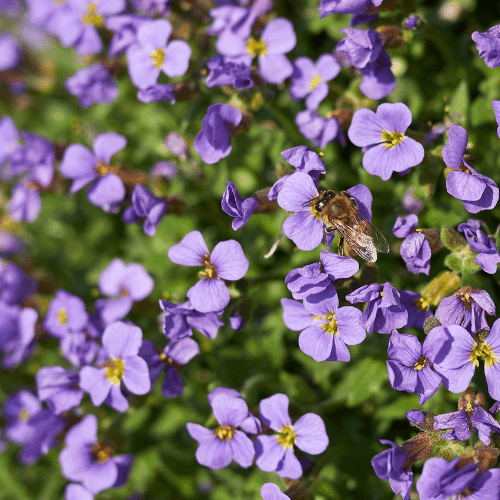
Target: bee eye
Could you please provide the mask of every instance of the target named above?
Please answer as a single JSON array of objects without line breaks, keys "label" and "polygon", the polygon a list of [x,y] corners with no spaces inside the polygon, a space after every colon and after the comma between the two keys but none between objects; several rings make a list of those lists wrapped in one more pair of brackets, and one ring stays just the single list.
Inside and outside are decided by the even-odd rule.
[{"label": "bee eye", "polygon": [[318,202],[316,206],[316,210],[319,211],[321,211],[323,208],[325,203],[323,202]]}]

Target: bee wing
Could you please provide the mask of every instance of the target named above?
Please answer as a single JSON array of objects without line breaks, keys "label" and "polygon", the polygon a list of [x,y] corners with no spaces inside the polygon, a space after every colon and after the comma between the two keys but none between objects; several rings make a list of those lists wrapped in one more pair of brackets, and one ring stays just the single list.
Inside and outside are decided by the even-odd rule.
[{"label": "bee wing", "polygon": [[349,245],[359,256],[368,261],[373,262],[377,261],[377,251],[384,253],[389,253],[389,245],[383,234],[357,210],[355,215],[347,225],[339,220],[330,218],[329,221],[341,234]]}]

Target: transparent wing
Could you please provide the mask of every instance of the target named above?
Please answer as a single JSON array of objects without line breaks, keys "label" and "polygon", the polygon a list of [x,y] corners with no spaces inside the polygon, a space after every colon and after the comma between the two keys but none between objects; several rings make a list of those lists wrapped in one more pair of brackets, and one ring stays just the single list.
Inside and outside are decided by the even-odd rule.
[{"label": "transparent wing", "polygon": [[377,251],[384,253],[389,253],[389,245],[383,234],[369,221],[358,211],[356,210],[355,215],[350,220],[348,224],[336,219],[329,218],[330,224],[335,227],[344,238],[347,243],[357,255],[368,261],[375,262],[377,259]]}]

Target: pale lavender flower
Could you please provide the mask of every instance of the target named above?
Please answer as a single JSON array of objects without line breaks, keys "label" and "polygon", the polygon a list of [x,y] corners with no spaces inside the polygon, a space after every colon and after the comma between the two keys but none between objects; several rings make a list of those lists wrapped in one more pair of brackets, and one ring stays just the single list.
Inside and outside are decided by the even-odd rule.
[{"label": "pale lavender flower", "polygon": [[79,332],[84,329],[88,321],[88,316],[85,309],[85,305],[82,299],[63,290],[58,290],[50,304],[45,317],[43,324],[45,330],[55,337],[62,338],[67,335],[70,331],[75,332]]},{"label": "pale lavender flower", "polygon": [[32,222],[36,220],[41,210],[41,198],[35,186],[30,183],[21,182],[14,187],[10,200],[7,205],[7,209],[11,217],[15,221],[23,221]]},{"label": "pale lavender flower", "polygon": [[344,148],[346,144],[345,135],[337,119],[333,116],[324,117],[318,114],[313,110],[304,110],[296,114],[295,121],[301,133],[304,137],[312,142],[314,146],[324,149],[329,142],[337,142]]},{"label": "pale lavender flower", "polygon": [[267,483],[262,486],[260,493],[263,500],[290,500],[288,496],[281,492],[280,488],[274,483]]},{"label": "pale lavender flower", "polygon": [[5,33],[0,33],[0,71],[7,71],[11,70],[15,68],[20,64],[22,56],[22,51],[21,47],[17,41],[12,35]]}]

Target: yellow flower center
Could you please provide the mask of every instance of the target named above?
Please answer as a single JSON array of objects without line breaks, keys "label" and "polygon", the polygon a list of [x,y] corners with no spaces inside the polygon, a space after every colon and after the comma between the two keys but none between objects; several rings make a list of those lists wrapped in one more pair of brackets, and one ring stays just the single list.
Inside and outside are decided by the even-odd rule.
[{"label": "yellow flower center", "polygon": [[154,66],[158,68],[159,69],[161,68],[164,62],[165,58],[165,50],[163,49],[155,49],[151,54],[151,58]]},{"label": "yellow flower center", "polygon": [[328,333],[334,335],[334,336],[338,334],[337,324],[336,320],[334,316],[335,312],[331,312],[321,317],[317,317],[313,316],[314,319],[319,319],[328,321],[328,322],[321,325],[322,328]]},{"label": "yellow flower center", "polygon": [[260,40],[256,40],[255,38],[251,37],[250,37],[247,43],[246,50],[249,55],[254,56],[262,56],[266,55],[267,49],[266,43],[264,41]]},{"label": "yellow flower center", "polygon": [[384,130],[383,132],[382,130],[382,141],[385,142],[386,147],[390,149],[396,146],[401,142],[403,141],[405,137],[403,134],[396,132],[388,132]]},{"label": "yellow flower center", "polygon": [[493,365],[498,361],[498,357],[496,356],[494,352],[488,344],[483,341],[478,341],[474,346],[469,357],[470,361],[477,367],[479,366],[479,358],[483,359],[486,366],[489,367]]},{"label": "yellow flower center", "polygon": [[430,361],[423,356],[414,364],[413,368],[418,371],[422,370],[426,365],[430,363]]},{"label": "yellow flower center", "polygon": [[108,447],[104,445],[98,444],[96,444],[91,446],[91,450],[92,456],[94,461],[98,463],[105,463],[112,455],[111,449]]},{"label": "yellow flower center", "polygon": [[311,80],[309,83],[308,88],[309,86],[309,91],[312,92],[322,81],[322,79],[320,75],[316,74]]},{"label": "yellow flower center", "polygon": [[317,197],[314,198],[314,199],[309,202],[310,208],[310,212],[313,217],[319,220],[323,219],[322,218],[321,213],[317,211],[315,207],[316,205],[316,201]]},{"label": "yellow flower center", "polygon": [[219,440],[223,441],[227,441],[232,439],[234,437],[235,433],[235,429],[233,426],[227,425],[222,425],[213,431],[213,432]]},{"label": "yellow flower center", "polygon": [[422,297],[421,297],[414,300],[414,304],[417,310],[422,311],[427,311],[429,308],[429,303]]},{"label": "yellow flower center", "polygon": [[288,449],[293,447],[296,440],[296,435],[294,430],[292,426],[287,425],[281,428],[280,432],[276,436],[278,443],[283,447]]},{"label": "yellow flower center", "polygon": [[67,322],[67,311],[65,308],[61,308],[58,312],[57,314],[57,318],[59,322],[63,325],[65,325]]},{"label": "yellow flower center", "polygon": [[205,270],[201,271],[199,271],[199,275],[204,279],[208,279],[208,280],[217,278],[217,271],[214,265],[211,263],[209,254],[205,254],[201,259],[201,263],[204,267],[205,265]]},{"label": "yellow flower center", "polygon": [[105,370],[106,378],[114,385],[118,385],[123,377],[124,373],[125,364],[123,360],[119,358],[115,358],[105,363]]},{"label": "yellow flower center", "polygon": [[87,11],[82,19],[83,23],[88,24],[94,25],[95,27],[99,27],[103,26],[104,22],[104,16],[98,14],[96,6],[93,1],[88,7]]},{"label": "yellow flower center", "polygon": [[19,414],[19,418],[23,421],[27,421],[30,416],[30,414],[26,409],[22,409],[20,413]]}]

